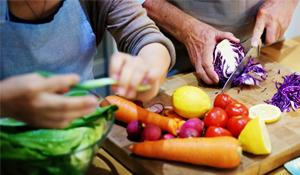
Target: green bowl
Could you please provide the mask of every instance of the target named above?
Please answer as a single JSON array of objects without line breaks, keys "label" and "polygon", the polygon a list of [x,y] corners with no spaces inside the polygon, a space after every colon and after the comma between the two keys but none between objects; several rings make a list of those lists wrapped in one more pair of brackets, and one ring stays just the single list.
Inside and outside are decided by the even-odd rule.
[{"label": "green bowl", "polygon": [[70,124],[70,126],[65,129],[36,129],[20,122],[12,124],[10,122],[0,122],[1,130],[0,134],[1,144],[1,174],[14,175],[70,175],[83,175],[86,171],[101,144],[104,142],[114,123],[114,112],[107,112],[99,118],[95,115],[90,115]]}]

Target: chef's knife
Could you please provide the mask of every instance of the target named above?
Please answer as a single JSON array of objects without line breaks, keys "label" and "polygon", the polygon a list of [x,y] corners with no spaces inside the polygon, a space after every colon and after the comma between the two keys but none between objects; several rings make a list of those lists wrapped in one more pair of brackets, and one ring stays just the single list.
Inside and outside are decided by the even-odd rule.
[{"label": "chef's knife", "polygon": [[259,42],[258,47],[251,47],[249,51],[248,51],[246,55],[239,64],[234,72],[233,72],[225,83],[222,89],[222,92],[224,92],[231,88],[233,80],[239,76],[242,72],[250,59],[251,58],[257,58],[259,56],[261,47],[261,40],[260,43]]}]

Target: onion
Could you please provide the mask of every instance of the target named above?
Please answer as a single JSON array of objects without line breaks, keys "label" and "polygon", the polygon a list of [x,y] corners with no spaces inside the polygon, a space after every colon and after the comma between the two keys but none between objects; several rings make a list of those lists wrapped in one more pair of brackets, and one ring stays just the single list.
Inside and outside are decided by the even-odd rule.
[{"label": "onion", "polygon": [[161,112],[165,109],[164,108],[163,104],[159,103],[155,103],[157,104],[154,104],[151,106],[147,108],[147,110],[152,112],[160,114],[161,113],[163,113]]}]

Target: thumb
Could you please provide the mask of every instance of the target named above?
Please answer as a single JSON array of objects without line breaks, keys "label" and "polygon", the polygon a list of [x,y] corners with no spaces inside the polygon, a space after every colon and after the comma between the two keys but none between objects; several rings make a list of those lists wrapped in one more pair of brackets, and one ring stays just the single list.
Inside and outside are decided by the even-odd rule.
[{"label": "thumb", "polygon": [[231,33],[229,32],[221,32],[218,36],[217,40],[219,40],[228,39],[234,42],[238,43],[241,41]]},{"label": "thumb", "polygon": [[263,33],[265,26],[265,21],[263,17],[257,17],[257,18],[254,29],[253,34],[251,41],[251,45],[254,47],[257,47],[259,43],[261,37]]}]

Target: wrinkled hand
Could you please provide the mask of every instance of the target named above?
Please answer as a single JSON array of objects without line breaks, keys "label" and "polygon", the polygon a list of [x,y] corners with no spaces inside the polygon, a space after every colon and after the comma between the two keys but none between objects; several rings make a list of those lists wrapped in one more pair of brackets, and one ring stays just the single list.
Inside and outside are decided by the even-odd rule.
[{"label": "wrinkled hand", "polygon": [[290,22],[294,11],[297,4],[298,0],[265,0],[265,1],[259,10],[256,19],[256,23],[254,28],[253,35],[251,42],[252,46],[257,46],[264,30],[265,29],[266,29],[266,33],[265,44],[268,45],[273,43],[282,38]]},{"label": "wrinkled hand", "polygon": [[[112,88],[113,91],[119,95],[129,99],[132,99],[144,101],[150,100],[152,98],[158,93],[162,77],[165,76],[166,73],[159,68],[160,66],[153,67],[151,64],[147,64],[140,56],[132,56],[128,54],[122,53],[117,53],[112,56],[110,66],[109,72],[110,76],[118,81],[118,85]],[[145,92],[138,92],[137,89],[138,85],[142,85],[143,84],[151,85],[151,89]]]},{"label": "wrinkled hand", "polygon": [[27,74],[13,77],[0,82],[1,90],[0,94],[1,104],[1,116],[10,117],[23,121],[31,125],[40,127],[51,128],[61,128],[65,127],[74,119],[90,113],[94,111],[98,103],[96,98],[91,96],[81,97],[66,97],[57,93],[63,92],[79,81],[79,77],[75,75],[62,75],[45,78],[37,74]]},{"label": "wrinkled hand", "polygon": [[240,42],[232,33],[228,32],[223,32],[216,29],[208,25],[197,20],[193,20],[187,28],[186,34],[187,34],[183,42],[187,48],[190,59],[196,70],[197,77],[203,81],[208,84],[216,84],[219,82],[219,78],[217,74],[214,70],[213,61],[213,52],[216,44],[223,39],[227,39],[231,40],[235,42]]}]

